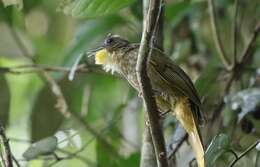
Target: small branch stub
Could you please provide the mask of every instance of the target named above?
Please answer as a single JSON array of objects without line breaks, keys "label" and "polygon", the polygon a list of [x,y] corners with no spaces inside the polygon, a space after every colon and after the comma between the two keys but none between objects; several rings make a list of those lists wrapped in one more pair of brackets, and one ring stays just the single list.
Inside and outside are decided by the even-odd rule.
[{"label": "small branch stub", "polygon": [[[1,146],[1,154],[3,155],[3,159],[1,160],[3,163],[4,167],[13,167],[12,160],[12,155],[9,144],[9,140],[7,138],[5,134],[4,128],[0,122],[0,130]],[[3,147],[3,151],[2,149]]]}]

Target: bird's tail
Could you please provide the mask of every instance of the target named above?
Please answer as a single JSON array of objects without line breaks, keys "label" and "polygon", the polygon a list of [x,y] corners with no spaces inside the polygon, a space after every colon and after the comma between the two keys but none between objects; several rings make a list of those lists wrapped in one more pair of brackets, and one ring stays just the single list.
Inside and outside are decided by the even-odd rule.
[{"label": "bird's tail", "polygon": [[189,141],[195,154],[196,159],[197,161],[198,167],[205,167],[204,152],[204,151],[201,138],[200,137],[196,122],[194,119],[189,102],[187,98],[180,98],[175,105],[174,109],[176,116],[176,117],[180,122],[184,128],[187,132],[189,136]]}]

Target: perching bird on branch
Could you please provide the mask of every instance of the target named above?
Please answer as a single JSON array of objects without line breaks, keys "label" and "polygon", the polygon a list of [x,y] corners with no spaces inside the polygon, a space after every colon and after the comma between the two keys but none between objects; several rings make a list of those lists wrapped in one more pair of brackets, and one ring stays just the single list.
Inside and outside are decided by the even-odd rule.
[{"label": "perching bird on branch", "polygon": [[[204,151],[202,141],[199,132],[199,126],[203,121],[203,116],[200,110],[201,103],[196,90],[191,80],[184,71],[162,52],[159,49],[153,48],[152,53],[147,68],[147,74],[151,81],[153,91],[154,91],[156,102],[160,111],[170,111],[175,114],[177,118],[189,135],[189,140],[195,154],[197,162],[199,167],[204,167]],[[117,72],[123,76],[139,93],[140,91],[139,84],[137,79],[136,68],[139,46],[139,44],[133,44],[128,41],[127,40],[115,35],[108,35],[100,49],[95,53],[95,60],[96,64],[101,64],[106,71],[111,71],[112,73]]]}]

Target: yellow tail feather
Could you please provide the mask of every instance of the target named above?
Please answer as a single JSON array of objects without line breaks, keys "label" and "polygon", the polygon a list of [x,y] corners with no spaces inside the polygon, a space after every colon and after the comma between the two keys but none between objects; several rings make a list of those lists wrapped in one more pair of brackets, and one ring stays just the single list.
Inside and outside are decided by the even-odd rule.
[{"label": "yellow tail feather", "polygon": [[197,161],[198,167],[205,167],[204,152],[204,150],[202,144],[194,118],[187,98],[180,98],[175,105],[174,109],[176,116],[176,117],[180,122],[184,128],[187,132],[189,136],[189,141],[195,154],[196,159]]}]

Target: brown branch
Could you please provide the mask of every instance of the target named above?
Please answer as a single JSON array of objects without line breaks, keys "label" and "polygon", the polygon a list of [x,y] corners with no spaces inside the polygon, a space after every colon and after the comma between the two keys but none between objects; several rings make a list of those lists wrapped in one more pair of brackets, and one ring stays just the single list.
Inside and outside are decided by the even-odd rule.
[{"label": "brown branch", "polygon": [[231,66],[232,67],[229,59],[228,58],[226,53],[222,42],[220,37],[220,33],[217,22],[216,10],[214,2],[213,1],[215,0],[208,0],[208,5],[210,17],[212,33],[213,33],[213,37],[218,53],[223,64],[227,70],[231,70]]},{"label": "brown branch", "polygon": [[229,167],[232,167],[243,157],[253,149],[255,148],[258,143],[259,145],[260,139],[258,139],[255,143],[248,147],[246,150],[236,157],[236,159],[235,159],[230,163]]},{"label": "brown branch", "polygon": [[9,141],[6,136],[5,133],[5,131],[3,126],[0,122],[0,135],[1,141],[3,148],[3,157],[2,162],[3,160],[4,167],[13,167],[12,160],[12,155],[11,150],[9,145]]},{"label": "brown branch", "polygon": [[[50,72],[62,72],[67,74],[69,73],[71,69],[67,67],[64,67],[40,65],[34,66],[36,65],[21,65],[23,66],[5,67],[0,67],[0,73],[4,73],[19,74],[37,73],[43,70],[43,71]],[[82,66],[78,66],[76,70],[77,73],[95,73],[106,74],[101,68],[94,65],[89,66],[81,65]]]},{"label": "brown branch", "polygon": [[147,16],[145,18],[145,25],[144,23],[142,38],[138,54],[138,57],[136,69],[139,83],[144,102],[147,110],[148,117],[150,128],[151,134],[158,163],[158,166],[163,167],[167,167],[168,165],[166,156],[165,143],[162,130],[159,121],[160,119],[155,100],[153,94],[151,85],[150,80],[147,75],[146,68],[147,70],[147,63],[152,52],[151,48],[153,47],[153,38],[158,21],[158,17],[160,14],[160,10],[161,4],[160,0],[150,0],[149,5]]},{"label": "brown branch", "polygon": [[141,153],[140,167],[157,167],[156,157],[155,155],[155,151],[153,145],[153,143],[150,131],[148,126],[145,126],[144,128],[143,137]]}]

